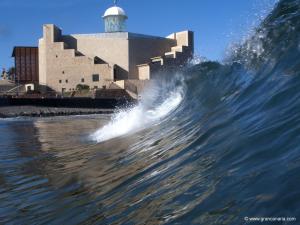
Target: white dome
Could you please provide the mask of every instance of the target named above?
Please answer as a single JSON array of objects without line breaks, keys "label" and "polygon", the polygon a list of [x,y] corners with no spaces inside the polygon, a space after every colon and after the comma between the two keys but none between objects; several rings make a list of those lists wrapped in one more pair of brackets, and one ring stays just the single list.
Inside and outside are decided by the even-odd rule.
[{"label": "white dome", "polygon": [[108,8],[105,12],[103,16],[103,18],[110,16],[122,16],[127,18],[127,16],[124,10],[121,8],[117,6],[113,6],[113,7]]}]

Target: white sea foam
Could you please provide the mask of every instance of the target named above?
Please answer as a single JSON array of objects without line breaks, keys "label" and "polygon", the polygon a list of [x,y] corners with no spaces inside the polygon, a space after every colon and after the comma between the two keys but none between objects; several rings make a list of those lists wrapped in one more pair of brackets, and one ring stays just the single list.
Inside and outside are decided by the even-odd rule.
[{"label": "white sea foam", "polygon": [[192,67],[198,64],[210,61],[206,58],[206,57],[195,54],[194,55],[193,57],[189,59],[187,66],[190,67]]},{"label": "white sea foam", "polygon": [[158,121],[166,116],[174,110],[179,106],[183,98],[183,91],[178,89],[169,93],[165,99],[159,103],[155,103],[157,92],[152,89],[143,95],[143,100],[136,106],[130,109],[116,113],[108,124],[101,128],[90,136],[94,141],[101,142],[109,140],[129,133],[133,133],[148,127],[152,124]]}]

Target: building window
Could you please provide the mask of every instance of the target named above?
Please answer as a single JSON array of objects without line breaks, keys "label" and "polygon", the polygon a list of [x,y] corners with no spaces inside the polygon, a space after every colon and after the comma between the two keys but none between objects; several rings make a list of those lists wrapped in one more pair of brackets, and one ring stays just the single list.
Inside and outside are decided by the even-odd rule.
[{"label": "building window", "polygon": [[92,77],[92,81],[95,82],[99,82],[99,74],[93,74]]},{"label": "building window", "polygon": [[81,81],[83,84],[85,82],[84,78],[82,78]]},{"label": "building window", "polygon": [[65,71],[62,71],[62,74],[65,74]]},{"label": "building window", "polygon": [[58,58],[58,55],[56,55],[56,58]]},{"label": "building window", "polygon": [[62,80],[59,80],[59,83],[62,83]]},{"label": "building window", "polygon": [[65,80],[66,83],[68,83],[68,80]]},{"label": "building window", "polygon": [[98,89],[98,86],[94,86],[94,89]]}]

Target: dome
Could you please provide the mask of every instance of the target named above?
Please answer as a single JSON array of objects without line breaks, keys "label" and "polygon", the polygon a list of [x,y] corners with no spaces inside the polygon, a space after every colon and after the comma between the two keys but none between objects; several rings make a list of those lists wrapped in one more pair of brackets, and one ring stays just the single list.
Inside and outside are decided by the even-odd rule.
[{"label": "dome", "polygon": [[121,8],[117,6],[113,6],[113,7],[108,8],[105,12],[103,16],[103,18],[110,16],[122,16],[126,18],[127,18],[127,16],[124,10]]}]

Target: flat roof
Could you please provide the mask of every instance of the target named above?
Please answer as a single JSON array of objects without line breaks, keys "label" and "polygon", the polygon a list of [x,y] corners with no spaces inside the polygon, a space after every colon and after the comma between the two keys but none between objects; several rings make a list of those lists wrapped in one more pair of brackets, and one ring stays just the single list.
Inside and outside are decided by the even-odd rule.
[{"label": "flat roof", "polygon": [[108,38],[122,38],[126,39],[135,38],[141,38],[158,39],[170,39],[166,37],[154,36],[142,34],[127,32],[113,32],[111,33],[103,33],[85,34],[78,34],[62,35],[65,36],[82,37],[91,37]]},{"label": "flat roof", "polygon": [[15,57],[15,53],[16,49],[29,49],[27,48],[32,49],[36,49],[39,47],[33,46],[16,46],[13,48],[12,57]]}]

